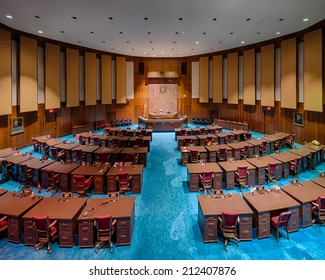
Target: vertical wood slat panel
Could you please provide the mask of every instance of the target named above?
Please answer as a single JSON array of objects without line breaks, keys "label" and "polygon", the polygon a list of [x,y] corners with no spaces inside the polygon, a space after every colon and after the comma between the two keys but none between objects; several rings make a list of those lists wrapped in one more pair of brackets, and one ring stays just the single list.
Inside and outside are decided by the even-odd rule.
[{"label": "vertical wood slat panel", "polygon": [[199,62],[199,102],[201,103],[205,102],[209,102],[209,97],[208,90],[209,86],[208,82],[209,74],[208,76],[209,64],[209,58],[207,57],[200,57]]},{"label": "vertical wood slat panel", "polygon": [[96,105],[97,97],[97,72],[96,59],[96,55],[95,53],[85,52],[85,105]]},{"label": "vertical wood slat panel", "polygon": [[116,59],[116,104],[125,104],[126,102],[126,59],[125,57],[117,56]]},{"label": "vertical wood slat panel", "polygon": [[238,62],[238,52],[234,52],[236,53],[232,53],[228,54],[228,65],[227,78],[228,98],[228,104],[238,104],[239,94],[239,83]]},{"label": "vertical wood slat panel", "polygon": [[319,112],[323,112],[324,95],[323,90],[323,71],[322,67],[323,59],[322,50],[323,46],[322,29],[318,29],[318,30],[304,34],[304,39],[304,110]]},{"label": "vertical wood slat panel", "polygon": [[0,29],[0,62],[1,60],[0,67],[0,93],[1,99],[0,112],[0,116],[10,114],[12,113],[12,62],[11,58],[12,54],[11,32]]},{"label": "vertical wood slat panel", "polygon": [[66,102],[66,106],[69,107],[74,107],[79,106],[80,95],[79,90],[79,51],[77,50],[67,48],[66,51],[66,96],[67,94]]},{"label": "vertical wood slat panel", "polygon": [[112,104],[112,60],[111,56],[105,55],[101,55],[101,100],[102,104]]},{"label": "vertical wood slat panel", "polygon": [[261,47],[261,106],[269,106],[274,107],[275,105],[275,87],[274,83],[275,83],[274,69],[275,65],[274,58],[274,44],[272,44]]},{"label": "vertical wood slat panel", "polygon": [[222,59],[222,55],[217,55],[219,56],[213,56],[213,99],[213,103],[222,103],[223,100],[222,95],[223,85],[222,81],[223,79],[222,64],[223,60]]},{"label": "vertical wood slat panel", "polygon": [[246,105],[255,105],[256,101],[255,77],[255,49],[251,49],[249,50],[245,50],[243,54],[244,61],[243,72],[244,70],[243,76],[244,74],[244,91],[243,89],[244,95],[243,104]]},{"label": "vertical wood slat panel", "polygon": [[281,86],[280,84],[281,92],[281,108],[297,109],[297,54],[296,38],[292,38],[281,42]]},{"label": "vertical wood slat panel", "polygon": [[45,109],[51,109],[60,108],[60,46],[48,43],[46,43],[45,46]]},{"label": "vertical wood slat panel", "polygon": [[20,112],[29,112],[38,110],[38,70],[37,59],[38,55],[37,50],[37,40],[23,36],[20,36],[20,59],[19,61],[20,65],[20,69],[19,98]]}]

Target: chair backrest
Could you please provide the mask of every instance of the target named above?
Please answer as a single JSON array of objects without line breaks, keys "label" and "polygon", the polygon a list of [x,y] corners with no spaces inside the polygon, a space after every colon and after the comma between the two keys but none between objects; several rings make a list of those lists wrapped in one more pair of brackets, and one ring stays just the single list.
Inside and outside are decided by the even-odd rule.
[{"label": "chair backrest", "polygon": [[207,183],[211,182],[213,177],[213,171],[203,171],[202,176],[203,176],[203,180]]},{"label": "chair backrest", "polygon": [[190,161],[193,162],[197,162],[198,160],[198,156],[199,154],[197,149],[190,149]]},{"label": "chair backrest", "polygon": [[102,241],[106,241],[111,239],[112,227],[112,215],[95,215],[94,217],[96,224],[97,236],[97,240]]},{"label": "chair backrest", "polygon": [[77,188],[79,187],[83,187],[85,184],[85,176],[83,175],[78,175],[76,174],[72,176],[72,179],[74,183]]},{"label": "chair backrest", "polygon": [[245,166],[238,166],[237,171],[240,178],[245,178],[246,180],[247,174],[247,168],[249,167]]},{"label": "chair backrest", "polygon": [[223,234],[225,237],[230,236],[232,236],[236,234],[236,232],[238,221],[238,213],[236,212],[222,212],[222,228]]},{"label": "chair backrest", "polygon": [[58,154],[58,149],[54,147],[50,147],[50,152],[52,156],[52,157],[56,157]]},{"label": "chair backrest", "polygon": [[142,136],[146,136],[147,132],[146,129],[141,129],[140,132]]},{"label": "chair backrest", "polygon": [[54,171],[50,169],[45,169],[45,171],[47,175],[49,180],[53,180],[54,176]]},{"label": "chair backrest", "polygon": [[273,174],[273,172],[274,174],[277,168],[277,163],[268,163],[268,172]]},{"label": "chair backrest", "polygon": [[252,138],[252,134],[250,133],[245,133],[244,137],[245,139],[245,141],[253,139]]},{"label": "chair backrest", "polygon": [[137,137],[136,140],[136,144],[140,146],[140,147],[143,146],[143,138],[141,137]]},{"label": "chair backrest", "polygon": [[319,206],[319,210],[324,211],[325,211],[325,196],[322,196],[318,197],[316,202]]},{"label": "chair backrest", "polygon": [[226,152],[227,152],[225,147],[221,147],[219,148],[218,159],[221,160],[226,160]]},{"label": "chair backrest", "polygon": [[118,175],[117,173],[119,183],[124,184],[128,183],[129,176],[128,172],[118,172]]},{"label": "chair backrest", "polygon": [[38,240],[46,242],[48,242],[50,238],[50,230],[49,226],[51,222],[49,217],[48,216],[34,215],[32,218],[36,226],[38,235]]},{"label": "chair backrest", "polygon": [[278,224],[278,228],[280,228],[287,227],[288,223],[289,223],[292,212],[290,211],[286,211],[288,212],[283,212],[279,215]]}]

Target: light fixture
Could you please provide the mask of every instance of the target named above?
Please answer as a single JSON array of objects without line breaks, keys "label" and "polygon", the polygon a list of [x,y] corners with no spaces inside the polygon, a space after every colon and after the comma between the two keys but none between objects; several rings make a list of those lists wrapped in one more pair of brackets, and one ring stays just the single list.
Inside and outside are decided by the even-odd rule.
[{"label": "light fixture", "polygon": [[197,41],[196,44],[199,44],[199,41]]},{"label": "light fixture", "polygon": [[7,15],[5,16],[9,19],[13,19],[13,16],[9,15]]},{"label": "light fixture", "polygon": [[241,44],[244,44],[245,42],[246,41],[242,41]]},{"label": "light fixture", "polygon": [[310,21],[309,20],[308,18],[304,18],[303,21],[304,22]]},{"label": "light fixture", "polygon": [[276,32],[276,35],[280,35],[280,32]]},{"label": "light fixture", "polygon": [[39,34],[43,34],[43,31],[39,30],[38,32]]}]

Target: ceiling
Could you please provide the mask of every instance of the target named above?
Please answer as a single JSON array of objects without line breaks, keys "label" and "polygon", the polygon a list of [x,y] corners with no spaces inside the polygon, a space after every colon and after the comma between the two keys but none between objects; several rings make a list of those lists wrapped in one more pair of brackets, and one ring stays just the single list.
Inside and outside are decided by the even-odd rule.
[{"label": "ceiling", "polygon": [[134,56],[147,57],[184,57],[215,52],[249,45],[303,30],[325,19],[325,0],[158,0],[30,0],[26,1],[16,0],[0,0],[0,23],[15,29],[36,35],[76,45],[112,53]]}]

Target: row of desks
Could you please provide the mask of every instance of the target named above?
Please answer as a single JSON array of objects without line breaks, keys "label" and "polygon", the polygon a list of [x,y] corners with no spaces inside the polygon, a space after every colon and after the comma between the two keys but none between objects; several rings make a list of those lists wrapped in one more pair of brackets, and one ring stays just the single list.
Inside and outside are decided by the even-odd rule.
[{"label": "row of desks", "polygon": [[273,216],[277,215],[281,212],[290,210],[292,214],[289,225],[288,230],[290,232],[298,231],[300,227],[306,227],[312,225],[312,203],[317,197],[325,195],[325,178],[318,178],[311,181],[303,182],[299,184],[285,186],[277,191],[273,189],[269,190],[264,190],[260,192],[244,192],[242,198],[239,194],[225,195],[215,197],[202,195],[198,197],[198,221],[204,242],[217,242],[219,224],[218,217],[225,211],[231,211],[236,212],[240,215],[239,232],[239,238],[242,240],[252,240],[252,228],[257,228],[256,235],[259,238],[265,238],[270,236],[270,221]]},{"label": "row of desks", "polygon": [[32,220],[32,215],[45,215],[49,216],[51,220],[58,220],[59,246],[66,247],[72,247],[77,240],[79,247],[93,247],[95,242],[94,237],[94,215],[110,214],[117,220],[116,233],[116,245],[130,245],[134,226],[135,214],[135,197],[120,197],[113,201],[108,201],[107,198],[91,198],[88,200],[85,198],[70,198],[66,200],[57,197],[45,198],[38,196],[32,197],[21,197],[12,192],[2,192],[0,189],[0,214],[8,216],[8,241],[18,243],[22,241],[25,245],[35,245],[37,242],[37,231]]},{"label": "row of desks", "polygon": [[269,163],[277,163],[276,175],[276,179],[287,178],[289,175],[289,166],[291,161],[301,155],[304,159],[300,167],[300,172],[306,170],[307,164],[306,162],[311,150],[306,148],[298,148],[300,149],[295,149],[285,152],[262,157],[250,158],[243,160],[224,161],[216,163],[187,163],[187,169],[189,188],[190,191],[199,191],[199,175],[204,171],[208,171],[212,170],[214,174],[213,188],[218,189],[224,188],[227,189],[233,189],[235,186],[235,172],[239,166],[247,166],[249,174],[248,177],[248,186],[253,186],[256,184],[260,185],[265,183],[265,171]]},{"label": "row of desks", "polygon": [[77,163],[68,163],[41,159],[23,155],[24,154],[15,154],[4,158],[15,166],[15,175],[19,180],[22,176],[21,172],[19,168],[19,164],[26,164],[28,168],[33,169],[33,182],[36,186],[38,183],[44,188],[48,187],[48,178],[45,170],[50,169],[57,173],[60,173],[60,189],[63,191],[70,191],[75,192],[76,188],[71,177],[72,175],[76,174],[88,176],[94,176],[94,193],[106,193],[109,191],[117,191],[116,177],[118,172],[128,172],[132,176],[132,180],[131,184],[133,193],[141,193],[143,173],[144,165],[140,164],[129,166],[115,167],[108,163],[95,165],[84,165]]}]

